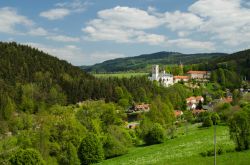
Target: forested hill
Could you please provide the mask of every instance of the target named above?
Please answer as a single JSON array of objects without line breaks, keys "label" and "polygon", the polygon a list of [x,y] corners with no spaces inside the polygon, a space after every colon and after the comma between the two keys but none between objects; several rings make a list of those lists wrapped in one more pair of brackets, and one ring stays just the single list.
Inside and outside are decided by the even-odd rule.
[{"label": "forested hill", "polygon": [[8,43],[0,42],[0,78],[9,83],[13,84],[19,82],[23,83],[30,82],[34,81],[36,77],[35,73],[42,72],[46,72],[50,73],[51,79],[52,77],[54,81],[58,81],[63,74],[72,75],[76,77],[90,79],[94,78],[89,74],[63,60],[59,60],[58,58],[51,56],[37,49],[15,43],[16,42]]},{"label": "forested hill", "polygon": [[210,65],[207,68],[210,70],[214,70],[220,68],[221,68],[229,70],[234,71],[244,79],[250,80],[250,49],[242,51],[241,51],[225,56],[223,56],[212,59],[209,60],[206,65]]},{"label": "forested hill", "polygon": [[38,111],[37,108],[58,104],[62,105],[69,104],[74,104],[80,101],[93,99],[92,100],[104,99],[108,102],[112,101],[117,102],[120,98],[117,94],[117,88],[124,93],[130,102],[135,101],[141,101],[149,99],[147,96],[151,97],[160,94],[164,89],[157,90],[163,87],[158,87],[150,82],[146,77],[135,77],[128,79],[121,79],[115,78],[105,79],[99,79],[92,76],[82,70],[78,67],[73,66],[65,61],[56,58],[36,49],[24,45],[20,45],[16,43],[8,43],[0,42],[0,114],[5,104],[11,101],[15,103],[19,109],[26,111]]},{"label": "forested hill", "polygon": [[153,64],[163,64],[161,65],[170,64],[176,64],[180,63],[180,61],[184,64],[195,64],[207,61],[207,60],[215,58],[216,57],[225,56],[228,54],[220,53],[211,53],[189,54],[183,54],[176,52],[157,52],[159,53],[148,54],[132,57],[120,58],[106,61],[102,63],[96,64],[92,66],[86,66],[80,67],[83,69],[88,72],[98,72],[96,73],[105,72],[110,72],[131,71],[145,71],[147,67],[151,66]]}]

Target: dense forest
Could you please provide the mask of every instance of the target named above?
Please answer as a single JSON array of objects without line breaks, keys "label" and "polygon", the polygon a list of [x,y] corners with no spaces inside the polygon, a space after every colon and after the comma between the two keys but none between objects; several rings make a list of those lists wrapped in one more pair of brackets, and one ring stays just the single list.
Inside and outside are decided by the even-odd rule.
[{"label": "dense forest", "polygon": [[1,93],[7,95],[18,103],[20,100],[21,95],[32,92],[33,97],[41,101],[45,101],[46,103],[59,101],[59,103],[66,104],[77,103],[77,102],[89,99],[104,99],[107,101],[116,101],[117,97],[116,98],[115,87],[122,87],[124,91],[128,91],[136,101],[140,101],[139,92],[146,93],[147,97],[160,90],[156,86],[151,83],[144,77],[134,77],[130,79],[121,79],[113,78],[105,80],[95,78],[89,74],[84,72],[77,67],[73,66],[65,61],[63,61],[42,52],[36,49],[14,43],[0,43],[1,52],[0,53],[0,89]]},{"label": "dense forest", "polygon": [[171,65],[178,64],[181,62],[184,64],[197,64],[203,62],[205,62],[210,59],[214,59],[216,57],[225,56],[228,54],[220,53],[210,53],[188,54],[184,54],[176,52],[157,52],[159,53],[148,54],[132,57],[120,58],[112,60],[109,60],[99,64],[96,64],[92,66],[83,66],[81,67],[84,71],[97,73],[114,72],[135,71],[141,71],[146,72],[144,71],[149,71],[151,67],[151,65],[155,64],[164,65]]}]

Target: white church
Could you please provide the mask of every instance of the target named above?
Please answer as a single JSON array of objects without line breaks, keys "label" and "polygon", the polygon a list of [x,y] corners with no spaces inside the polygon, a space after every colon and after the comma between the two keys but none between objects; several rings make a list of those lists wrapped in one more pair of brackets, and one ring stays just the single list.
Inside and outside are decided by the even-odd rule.
[{"label": "white church", "polygon": [[160,73],[159,72],[159,65],[153,65],[152,68],[152,77],[149,77],[149,80],[154,81],[154,80],[160,82],[163,86],[168,87],[174,84],[173,75],[171,74],[165,73],[165,71],[164,71]]}]

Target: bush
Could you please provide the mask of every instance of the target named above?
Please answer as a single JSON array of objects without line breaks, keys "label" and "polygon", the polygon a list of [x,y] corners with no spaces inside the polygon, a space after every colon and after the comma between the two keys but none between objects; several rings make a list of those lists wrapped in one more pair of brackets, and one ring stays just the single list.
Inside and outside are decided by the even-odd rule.
[{"label": "bush", "polygon": [[235,141],[236,145],[236,150],[241,151],[241,150],[245,150],[249,149],[250,141],[250,131],[249,126],[250,124],[248,120],[249,120],[248,115],[249,114],[244,111],[241,110],[239,111],[233,115],[229,122],[229,130],[231,139],[232,139]]},{"label": "bush", "polygon": [[86,137],[82,139],[81,143],[78,150],[78,156],[81,161],[81,163],[82,165],[86,165],[100,162],[104,157],[104,152],[102,146],[102,145],[99,139],[96,135],[92,133],[88,133]]},{"label": "bush", "polygon": [[106,140],[103,146],[105,155],[105,158],[110,158],[122,155],[126,153],[127,153],[127,149],[122,143],[112,136],[110,135],[108,135]]},{"label": "bush", "polygon": [[[209,156],[214,156],[214,149],[210,149],[206,151],[200,153],[200,155],[204,157]],[[223,148],[220,146],[219,145],[217,149],[216,147],[216,154],[221,155],[225,152]]]},{"label": "bush", "polygon": [[163,128],[159,123],[154,123],[152,127],[151,127],[146,135],[145,134],[144,140],[147,145],[149,145],[163,143],[164,141],[165,136]]},{"label": "bush", "polygon": [[11,157],[9,161],[10,161],[11,164],[16,165],[43,165],[45,164],[39,152],[33,149],[24,149],[26,150],[21,149],[19,150]]},{"label": "bush", "polygon": [[202,124],[202,127],[211,127],[213,125],[213,121],[212,121],[210,116],[207,116],[204,120]]},{"label": "bush", "polygon": [[64,151],[60,156],[59,159],[59,164],[66,165],[80,165],[80,161],[77,154],[77,151],[74,145],[70,142],[66,144]]}]

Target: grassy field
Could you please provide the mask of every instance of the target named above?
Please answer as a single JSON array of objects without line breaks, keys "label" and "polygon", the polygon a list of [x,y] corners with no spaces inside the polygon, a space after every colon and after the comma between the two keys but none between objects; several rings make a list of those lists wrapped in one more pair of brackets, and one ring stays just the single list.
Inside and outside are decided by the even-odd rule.
[{"label": "grassy field", "polygon": [[127,73],[123,72],[125,73],[110,73],[96,74],[92,74],[96,77],[101,78],[116,77],[121,78],[125,78],[123,77],[128,78],[134,76],[145,76],[149,74],[147,73]]},{"label": "grassy field", "polygon": [[[213,127],[204,129],[205,128],[200,128],[199,129],[197,125],[193,125],[188,128],[187,134],[185,134],[186,130],[185,128],[178,129],[178,133],[177,138],[169,140],[162,144],[157,145],[137,147],[130,150],[128,154],[122,156],[107,160],[103,161],[100,165],[197,165],[209,165],[213,164],[214,157],[203,157],[199,154],[202,152],[213,148]],[[217,146],[221,146],[224,151],[231,151],[231,152],[225,152],[221,155],[217,156],[217,164],[230,165],[242,165],[249,164],[250,160],[250,151],[242,152],[232,152],[233,148],[234,150],[234,143],[229,139],[228,128],[227,126],[217,126]]]}]

